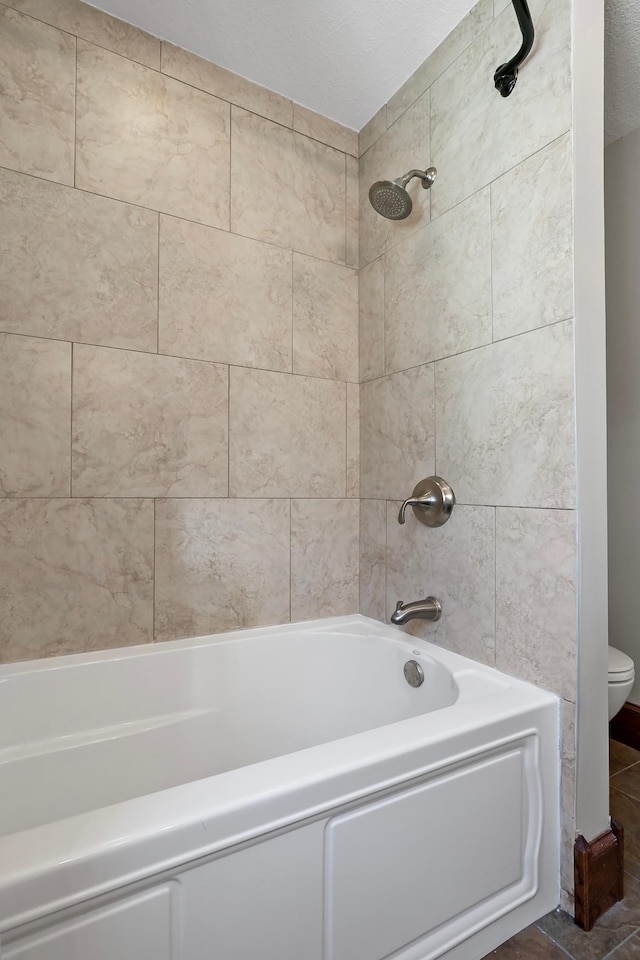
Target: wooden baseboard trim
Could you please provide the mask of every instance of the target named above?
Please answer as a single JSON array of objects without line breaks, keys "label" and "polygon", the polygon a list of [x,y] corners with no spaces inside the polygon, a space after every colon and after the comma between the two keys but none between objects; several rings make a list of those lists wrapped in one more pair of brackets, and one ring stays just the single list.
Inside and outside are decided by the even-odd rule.
[{"label": "wooden baseboard trim", "polygon": [[574,849],[575,910],[575,923],[586,931],[591,930],[597,919],[623,897],[624,831],[622,825],[612,818],[610,828],[592,841],[587,841],[580,835],[576,841]]},{"label": "wooden baseboard trim", "polygon": [[640,750],[640,707],[630,703],[626,703],[618,714],[613,719],[610,723],[610,736],[615,740],[633,748]]}]

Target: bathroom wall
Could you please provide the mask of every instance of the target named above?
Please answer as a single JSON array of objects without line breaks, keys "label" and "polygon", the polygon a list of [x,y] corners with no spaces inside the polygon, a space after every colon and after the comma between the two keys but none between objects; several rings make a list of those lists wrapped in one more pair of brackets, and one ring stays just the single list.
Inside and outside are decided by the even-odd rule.
[{"label": "bathroom wall", "polygon": [[[640,188],[638,184],[638,170],[640,166],[640,128],[609,145],[605,151],[605,202],[606,224],[608,453],[609,482],[616,504],[609,514],[609,623],[611,643],[625,652],[640,665],[640,604],[638,574],[640,567],[640,511],[637,494],[637,481],[640,471],[640,335],[638,320],[640,309],[640,279],[637,266],[640,253]],[[640,679],[636,681],[629,700],[640,706]]]},{"label": "bathroom wall", "polygon": [[306,109],[75,0],[16,0],[0,7],[0,658],[10,661],[355,611],[358,607],[358,252],[357,135]]},{"label": "bathroom wall", "polygon": [[[361,612],[387,619],[399,598],[408,602],[434,593],[443,603],[443,618],[436,625],[413,620],[405,629],[552,690],[563,698],[563,904],[571,906],[575,817],[576,592],[576,526],[572,163],[571,3],[535,0],[530,4],[537,40],[510,99],[500,98],[492,83],[494,69],[517,50],[520,37],[513,9],[508,0],[481,0],[459,26],[365,127],[360,136],[361,233],[360,318],[361,425]],[[416,180],[411,187],[415,210],[407,220],[395,223],[381,219],[368,206],[366,193],[371,182],[432,164],[439,170],[434,187],[426,194]],[[451,484],[458,500],[448,524],[430,530],[408,513],[406,526],[397,524],[399,502],[410,495],[416,481],[435,472]]]}]

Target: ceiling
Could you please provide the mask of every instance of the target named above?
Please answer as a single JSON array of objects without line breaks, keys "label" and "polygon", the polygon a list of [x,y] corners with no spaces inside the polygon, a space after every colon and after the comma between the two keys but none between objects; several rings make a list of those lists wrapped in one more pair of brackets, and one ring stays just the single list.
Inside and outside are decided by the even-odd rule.
[{"label": "ceiling", "polygon": [[[360,130],[475,4],[475,0],[234,0],[135,0],[91,0],[95,6],[204,57],[351,128]],[[640,126],[640,3],[636,0],[606,0],[605,139],[607,144]]]}]

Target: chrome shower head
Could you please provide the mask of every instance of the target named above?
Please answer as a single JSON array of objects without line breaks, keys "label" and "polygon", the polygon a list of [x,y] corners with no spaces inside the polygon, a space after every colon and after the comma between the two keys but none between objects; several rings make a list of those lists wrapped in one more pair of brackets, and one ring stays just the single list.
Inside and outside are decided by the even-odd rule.
[{"label": "chrome shower head", "polygon": [[401,220],[407,218],[412,211],[413,203],[406,187],[410,180],[417,177],[422,180],[423,189],[429,189],[435,180],[437,173],[435,167],[430,167],[426,171],[412,170],[405,175],[393,181],[385,180],[374,183],[369,190],[369,200],[375,211],[384,217],[391,220]]}]

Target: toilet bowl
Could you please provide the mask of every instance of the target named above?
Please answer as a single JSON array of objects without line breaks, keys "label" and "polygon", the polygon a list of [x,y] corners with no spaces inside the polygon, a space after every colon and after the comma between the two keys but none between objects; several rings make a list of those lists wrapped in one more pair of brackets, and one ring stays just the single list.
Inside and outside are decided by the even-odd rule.
[{"label": "toilet bowl", "polygon": [[608,700],[609,706],[608,715],[610,720],[621,710],[634,684],[635,675],[634,662],[629,656],[614,647],[608,646]]}]

